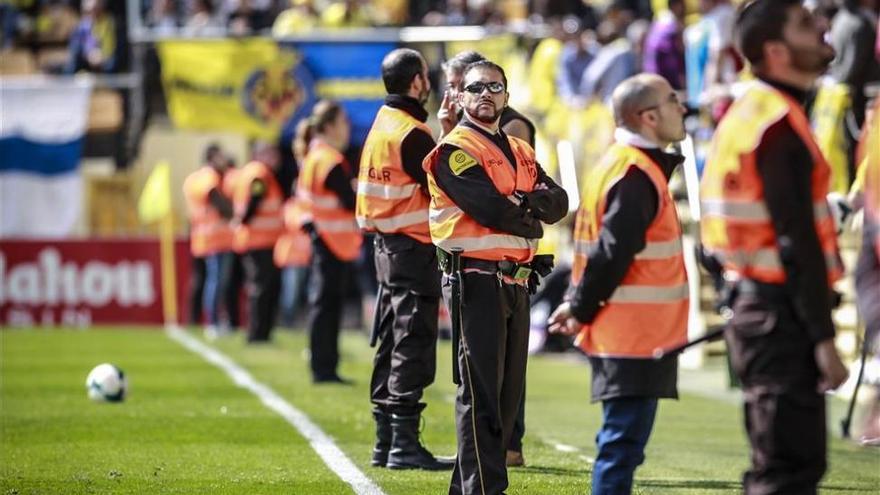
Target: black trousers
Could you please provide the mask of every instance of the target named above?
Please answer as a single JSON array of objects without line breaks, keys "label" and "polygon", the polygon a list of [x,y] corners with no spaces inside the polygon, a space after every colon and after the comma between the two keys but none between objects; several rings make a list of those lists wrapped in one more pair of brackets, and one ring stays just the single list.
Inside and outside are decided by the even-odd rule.
[{"label": "black trousers", "polygon": [[523,445],[522,443],[525,432],[525,380],[524,378],[522,396],[509,441],[507,446],[507,450],[515,451],[521,453],[523,449]]},{"label": "black trousers", "polygon": [[[463,494],[498,495],[507,488],[506,451],[521,403],[526,372],[529,324],[529,296],[525,287],[503,283],[494,275],[472,272],[464,274],[462,318],[462,332],[458,354],[458,362],[461,379],[456,398],[457,462],[452,475],[449,494]],[[448,305],[451,293],[448,279],[444,279],[443,292]]]},{"label": "black trousers", "polygon": [[311,359],[311,367],[313,378],[319,380],[336,376],[339,358],[338,343],[342,311],[344,306],[346,271],[350,268],[351,264],[338,259],[319,238],[315,238],[312,243],[313,249],[310,277],[311,282],[308,297],[310,308],[308,319]]},{"label": "black trousers", "polygon": [[229,252],[224,254],[223,268],[221,275],[221,294],[222,306],[226,316],[226,321],[230,328],[236,328],[240,326],[240,294],[244,284],[243,255],[235,252]]},{"label": "black trousers", "polygon": [[280,284],[280,270],[274,265],[272,249],[257,249],[246,252],[243,262],[247,282],[249,319],[248,324],[248,342],[268,341],[275,321],[278,307]]},{"label": "black trousers", "polygon": [[188,320],[190,325],[198,325],[202,323],[203,319],[203,295],[206,273],[206,263],[204,257],[191,256],[191,273],[188,302],[189,309]]},{"label": "black trousers", "polygon": [[388,413],[410,415],[420,413],[426,405],[421,400],[424,389],[434,381],[436,369],[436,350],[440,289],[440,279],[435,246],[420,243],[404,235],[386,235],[378,234],[375,239],[374,255],[379,286],[374,327],[380,342],[375,356],[371,384],[371,402]]},{"label": "black trousers", "polygon": [[734,370],[743,385],[745,426],[751,447],[751,467],[742,478],[746,495],[793,494],[816,494],[818,484],[826,469],[826,413],[824,397],[815,391],[820,374],[814,358],[814,344],[808,340],[806,331],[796,317],[789,302],[769,299],[756,294],[739,295],[734,304],[734,316],[725,335]]}]

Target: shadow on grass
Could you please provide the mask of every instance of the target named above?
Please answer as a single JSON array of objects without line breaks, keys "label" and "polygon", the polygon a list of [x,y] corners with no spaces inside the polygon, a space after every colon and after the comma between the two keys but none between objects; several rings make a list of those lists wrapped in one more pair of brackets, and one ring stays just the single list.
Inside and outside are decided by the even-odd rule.
[{"label": "shadow on grass", "polygon": [[577,469],[546,466],[528,465],[524,467],[511,468],[518,472],[533,474],[549,474],[561,476],[578,477],[582,477],[586,474],[589,475],[590,471],[589,469]]},{"label": "shadow on grass", "polygon": [[[741,489],[742,485],[737,481],[709,480],[647,480],[636,480],[639,488],[689,489],[693,490],[702,489],[713,489],[726,490]],[[821,484],[820,487],[822,491],[847,492],[867,492],[876,493],[876,488]]]},{"label": "shadow on grass", "polygon": [[717,480],[649,480],[642,479],[635,481],[640,488],[658,488],[671,489],[675,488],[682,489],[740,489],[742,485],[739,481]]},{"label": "shadow on grass", "polygon": [[827,492],[831,491],[836,492],[867,492],[876,494],[877,487],[857,487],[836,485],[832,485],[820,484],[819,487],[822,492]]}]

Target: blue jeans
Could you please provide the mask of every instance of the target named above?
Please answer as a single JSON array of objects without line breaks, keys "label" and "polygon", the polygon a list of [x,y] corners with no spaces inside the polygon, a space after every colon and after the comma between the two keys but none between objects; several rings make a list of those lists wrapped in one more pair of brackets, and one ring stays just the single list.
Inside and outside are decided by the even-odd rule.
[{"label": "blue jeans", "polygon": [[631,493],[635,469],[645,461],[644,450],[647,443],[653,426],[658,402],[656,398],[635,397],[606,400],[602,402],[603,412],[603,423],[596,437],[598,451],[592,474],[592,495],[621,495]]},{"label": "blue jeans", "polygon": [[211,325],[217,326],[219,322],[220,279],[224,253],[215,253],[205,257],[206,270],[205,275],[205,282],[203,292],[203,309],[207,317],[207,322]]},{"label": "blue jeans", "polygon": [[306,289],[306,280],[309,273],[309,265],[304,266],[290,266],[282,269],[282,275],[279,307],[280,311],[281,323],[288,327],[292,327],[294,323],[296,313],[303,305],[302,303],[303,295]]}]

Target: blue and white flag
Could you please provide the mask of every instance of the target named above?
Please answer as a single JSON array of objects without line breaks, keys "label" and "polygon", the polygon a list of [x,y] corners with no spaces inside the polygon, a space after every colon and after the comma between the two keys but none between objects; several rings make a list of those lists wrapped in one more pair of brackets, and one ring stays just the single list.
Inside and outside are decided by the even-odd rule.
[{"label": "blue and white flag", "polygon": [[79,170],[83,139],[87,125],[92,84],[89,79],[55,79],[40,77],[23,77],[0,79],[0,237],[64,237],[71,233],[80,215],[82,199],[82,182]]}]

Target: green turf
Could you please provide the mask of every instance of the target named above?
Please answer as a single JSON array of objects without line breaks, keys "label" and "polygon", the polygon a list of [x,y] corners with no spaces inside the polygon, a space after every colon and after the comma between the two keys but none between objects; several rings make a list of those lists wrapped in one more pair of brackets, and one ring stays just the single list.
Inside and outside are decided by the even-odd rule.
[{"label": "green turf", "polygon": [[[43,331],[0,331],[0,493],[292,493],[299,494],[350,493],[293,429],[248,392],[235,387],[225,374],[167,338],[161,331],[143,330]],[[273,344],[248,348],[239,337],[224,338],[215,345],[305,413],[334,438],[345,453],[389,495],[445,493],[450,474],[394,471],[368,467],[373,431],[367,394],[372,353],[362,335],[345,333],[341,373],[356,380],[355,386],[311,385],[304,350],[306,342],[302,333],[280,332]],[[511,493],[564,495],[589,493],[589,459],[595,455],[593,436],[599,424],[599,407],[588,403],[588,369],[584,363],[556,357],[541,357],[530,360],[525,451],[528,467],[511,470]],[[739,493],[739,475],[748,463],[739,405],[684,393],[681,402],[663,401],[644,464],[637,473],[636,493],[687,494]],[[830,469],[823,483],[823,493],[876,493],[880,482],[880,454],[835,439],[831,443]],[[450,381],[449,346],[443,343],[439,350],[437,383],[428,389],[423,438],[434,453],[453,455],[455,438],[452,410],[454,389]],[[114,362],[125,370],[130,380],[130,397],[122,404],[94,404],[85,399],[84,378],[91,366],[106,361]]]}]

